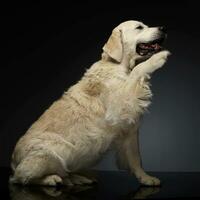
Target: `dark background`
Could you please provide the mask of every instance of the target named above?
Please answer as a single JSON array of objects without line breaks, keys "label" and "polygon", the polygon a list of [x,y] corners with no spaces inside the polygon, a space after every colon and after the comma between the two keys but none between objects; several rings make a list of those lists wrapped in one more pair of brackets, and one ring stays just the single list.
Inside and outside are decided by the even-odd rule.
[{"label": "dark background", "polygon": [[[133,1],[108,2],[98,1],[85,1],[81,3],[72,2],[67,5],[57,3],[51,4],[47,2],[17,6],[11,9],[10,5],[3,7],[0,20],[0,40],[1,56],[0,76],[0,166],[9,166],[10,158],[15,144],[19,138],[53,101],[59,98],[64,90],[78,81],[88,67],[100,58],[102,46],[110,35],[112,29],[120,23],[130,19],[142,21],[146,24],[151,26],[165,25],[168,29],[168,40],[166,46],[173,54],[163,69],[155,73],[152,79],[152,89],[154,93],[153,103],[150,109],[150,113],[145,116],[141,130],[141,148],[145,170],[152,171],[200,171],[200,127],[200,59],[199,54],[200,32],[198,4],[190,1],[178,3],[171,3],[171,1]],[[111,152],[97,168],[104,169],[115,169],[114,160]]]}]

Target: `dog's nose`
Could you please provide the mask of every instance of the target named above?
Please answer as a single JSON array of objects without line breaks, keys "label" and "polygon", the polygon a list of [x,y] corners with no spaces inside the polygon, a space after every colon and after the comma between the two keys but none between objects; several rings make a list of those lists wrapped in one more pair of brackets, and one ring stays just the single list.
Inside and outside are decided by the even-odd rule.
[{"label": "dog's nose", "polygon": [[165,33],[167,32],[167,28],[165,26],[161,26],[160,25],[159,30]]}]

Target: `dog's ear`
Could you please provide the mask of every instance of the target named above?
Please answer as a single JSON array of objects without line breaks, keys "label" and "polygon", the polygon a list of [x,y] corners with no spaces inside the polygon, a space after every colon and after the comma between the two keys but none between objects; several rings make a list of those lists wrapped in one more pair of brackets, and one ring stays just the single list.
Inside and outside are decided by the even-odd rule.
[{"label": "dog's ear", "polygon": [[116,61],[120,63],[122,59],[123,55],[122,41],[121,30],[115,28],[112,32],[112,33],[108,40],[106,44],[104,45],[103,50],[107,55]]}]

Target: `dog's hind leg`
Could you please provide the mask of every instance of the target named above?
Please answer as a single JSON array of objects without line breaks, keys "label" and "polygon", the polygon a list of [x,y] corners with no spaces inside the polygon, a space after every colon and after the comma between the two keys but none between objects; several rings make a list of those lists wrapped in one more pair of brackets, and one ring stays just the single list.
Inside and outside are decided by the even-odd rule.
[{"label": "dog's hind leg", "polygon": [[51,185],[51,186],[62,183],[62,178],[58,175],[60,174],[64,174],[64,170],[62,164],[59,160],[49,153],[47,152],[36,152],[35,155],[32,151],[31,155],[27,155],[18,165],[15,170],[14,173],[13,177],[9,178],[11,183],[16,183],[24,185],[29,184],[34,184]]}]

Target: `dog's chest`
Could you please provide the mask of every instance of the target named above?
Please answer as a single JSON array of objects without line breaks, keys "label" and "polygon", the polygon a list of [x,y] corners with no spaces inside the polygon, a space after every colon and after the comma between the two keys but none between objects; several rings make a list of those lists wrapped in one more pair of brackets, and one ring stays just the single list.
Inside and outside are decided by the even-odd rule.
[{"label": "dog's chest", "polygon": [[137,123],[150,104],[151,102],[152,93],[150,89],[148,80],[144,77],[142,77],[136,81],[134,81],[130,80],[128,75],[123,73],[119,71],[117,74],[113,75],[113,76],[107,83],[107,88],[108,86],[110,92],[108,97],[106,119],[112,124],[120,129],[124,131],[126,131],[131,128],[131,126]]}]

